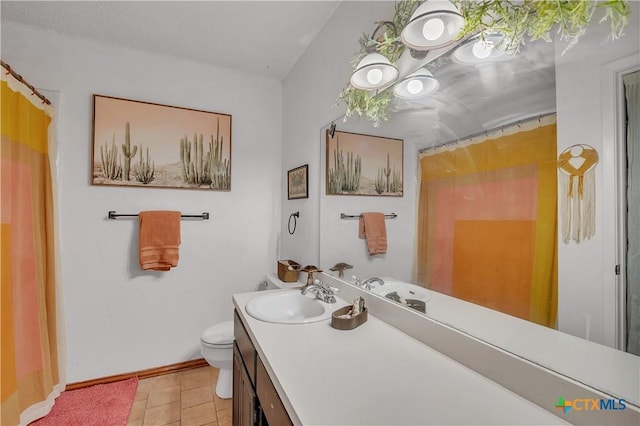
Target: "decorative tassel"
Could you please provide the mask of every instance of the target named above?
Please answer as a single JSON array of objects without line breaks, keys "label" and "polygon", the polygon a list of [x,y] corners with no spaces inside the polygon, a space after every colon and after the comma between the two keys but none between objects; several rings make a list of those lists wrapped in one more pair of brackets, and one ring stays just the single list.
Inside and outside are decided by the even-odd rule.
[{"label": "decorative tassel", "polygon": [[[578,243],[589,239],[595,235],[595,168],[599,158],[596,150],[588,145],[575,145],[563,151],[559,158],[558,166],[561,171],[559,178],[561,195],[560,200],[560,206],[562,222],[562,238],[564,243],[568,243],[572,240]],[[574,159],[583,160],[579,166],[575,166],[570,162]]]}]

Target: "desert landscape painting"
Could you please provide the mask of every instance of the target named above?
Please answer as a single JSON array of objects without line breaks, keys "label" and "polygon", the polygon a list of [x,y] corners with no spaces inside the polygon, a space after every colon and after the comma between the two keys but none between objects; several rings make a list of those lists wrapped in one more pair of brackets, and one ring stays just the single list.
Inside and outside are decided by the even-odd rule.
[{"label": "desert landscape painting", "polygon": [[326,141],[327,146],[326,159],[326,195],[348,195],[403,196],[403,140],[338,131],[332,136],[327,130]]},{"label": "desert landscape painting", "polygon": [[229,191],[231,187],[231,115],[98,95],[93,95],[93,140],[92,185],[134,186]]}]

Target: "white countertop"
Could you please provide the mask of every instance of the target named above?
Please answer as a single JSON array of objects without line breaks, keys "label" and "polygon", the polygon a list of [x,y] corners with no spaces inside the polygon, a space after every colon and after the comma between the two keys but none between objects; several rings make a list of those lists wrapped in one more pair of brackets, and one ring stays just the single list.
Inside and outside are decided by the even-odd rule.
[{"label": "white countertop", "polygon": [[[233,301],[278,392],[294,424],[313,425],[441,425],[445,424],[468,425],[569,424],[545,410],[445,356],[435,350],[369,314],[368,321],[356,329],[345,331],[332,328],[329,320],[317,323],[301,325],[276,324],[259,321],[246,314],[244,307],[250,299],[265,292],[234,294]],[[345,305],[338,302],[335,309]]]}]

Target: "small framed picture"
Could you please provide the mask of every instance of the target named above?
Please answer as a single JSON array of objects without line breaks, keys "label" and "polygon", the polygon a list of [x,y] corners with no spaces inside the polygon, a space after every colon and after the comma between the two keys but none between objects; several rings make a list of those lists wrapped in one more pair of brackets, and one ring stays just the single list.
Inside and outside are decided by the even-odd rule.
[{"label": "small framed picture", "polygon": [[308,198],[308,165],[304,165],[299,167],[292,169],[288,171],[288,200],[297,199]]}]

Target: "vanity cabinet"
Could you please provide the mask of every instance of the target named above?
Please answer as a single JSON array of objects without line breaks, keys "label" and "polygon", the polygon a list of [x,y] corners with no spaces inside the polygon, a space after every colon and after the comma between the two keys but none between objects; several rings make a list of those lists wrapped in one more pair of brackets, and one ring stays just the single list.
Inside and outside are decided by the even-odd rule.
[{"label": "vanity cabinet", "polygon": [[236,311],[234,319],[233,376],[233,426],[280,426],[293,425],[263,364],[255,349],[254,345],[249,336]]}]

